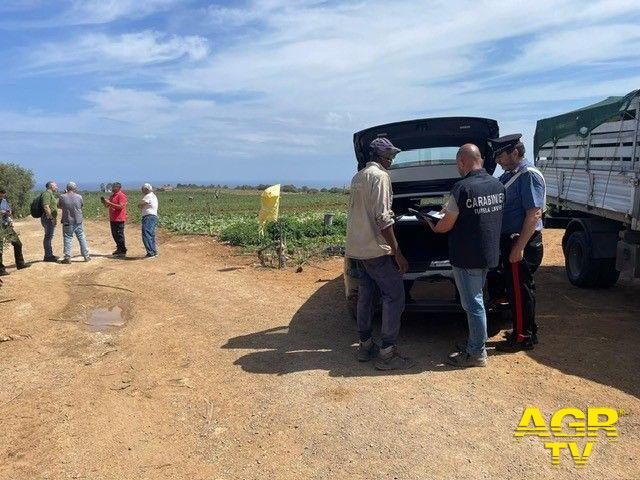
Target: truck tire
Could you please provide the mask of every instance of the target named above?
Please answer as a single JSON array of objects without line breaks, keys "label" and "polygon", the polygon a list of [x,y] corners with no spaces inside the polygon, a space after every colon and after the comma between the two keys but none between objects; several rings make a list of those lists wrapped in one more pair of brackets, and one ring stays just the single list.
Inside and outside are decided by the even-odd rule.
[{"label": "truck tire", "polygon": [[599,275],[597,281],[596,286],[600,288],[609,288],[616,284],[620,276],[620,272],[616,268],[616,259],[599,259],[600,264],[599,269]]},{"label": "truck tire", "polygon": [[597,286],[600,275],[601,265],[600,261],[592,258],[591,253],[591,246],[586,234],[582,231],[576,231],[571,234],[567,240],[565,250],[565,267],[567,276],[571,284],[579,287],[590,288]]}]

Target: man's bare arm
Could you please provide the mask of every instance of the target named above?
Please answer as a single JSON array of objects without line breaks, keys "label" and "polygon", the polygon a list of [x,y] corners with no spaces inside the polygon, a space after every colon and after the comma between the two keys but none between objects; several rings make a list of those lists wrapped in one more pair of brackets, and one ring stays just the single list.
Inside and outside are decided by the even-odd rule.
[{"label": "man's bare arm", "polygon": [[446,233],[450,231],[454,226],[457,220],[459,213],[452,212],[446,211],[445,216],[436,223],[429,222],[429,225],[435,233]]}]

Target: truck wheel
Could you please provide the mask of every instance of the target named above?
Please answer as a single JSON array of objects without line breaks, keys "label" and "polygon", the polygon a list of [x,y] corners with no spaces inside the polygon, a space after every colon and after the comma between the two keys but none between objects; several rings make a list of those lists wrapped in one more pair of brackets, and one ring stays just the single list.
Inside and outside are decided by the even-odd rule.
[{"label": "truck wheel", "polygon": [[591,247],[585,233],[581,231],[575,231],[569,237],[566,243],[565,254],[565,265],[567,277],[572,284],[579,287],[592,287],[596,286],[600,275],[600,261],[591,258]]},{"label": "truck wheel", "polygon": [[603,288],[609,288],[615,284],[619,278],[620,272],[616,268],[616,263],[615,259],[601,259],[600,261],[599,274],[596,286]]}]

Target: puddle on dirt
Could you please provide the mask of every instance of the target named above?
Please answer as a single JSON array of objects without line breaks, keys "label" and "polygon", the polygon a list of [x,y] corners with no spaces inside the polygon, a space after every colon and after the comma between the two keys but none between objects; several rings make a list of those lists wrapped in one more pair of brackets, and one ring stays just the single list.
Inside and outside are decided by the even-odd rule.
[{"label": "puddle on dirt", "polygon": [[125,317],[122,308],[116,306],[111,309],[103,308],[96,309],[91,311],[89,321],[85,323],[89,331],[94,332],[102,332],[108,329],[116,327],[122,327],[125,323]]}]

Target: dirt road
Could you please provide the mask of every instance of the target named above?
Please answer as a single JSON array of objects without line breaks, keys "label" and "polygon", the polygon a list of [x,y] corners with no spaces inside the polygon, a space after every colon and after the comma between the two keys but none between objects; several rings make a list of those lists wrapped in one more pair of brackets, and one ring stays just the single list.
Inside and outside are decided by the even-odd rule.
[{"label": "dirt road", "polygon": [[[60,265],[37,262],[27,271],[12,271],[0,293],[0,473],[2,479],[68,478],[99,479],[171,478],[176,479],[443,479],[447,478],[528,479],[636,479],[640,477],[640,318],[640,285],[624,284],[608,291],[586,291],[571,287],[564,277],[557,230],[546,232],[546,258],[538,276],[541,343],[533,352],[490,356],[488,369],[452,370],[441,363],[461,331],[451,318],[409,319],[404,322],[400,340],[405,352],[417,360],[416,368],[400,374],[382,374],[354,361],[356,331],[346,312],[341,287],[341,259],[306,267],[302,273],[254,268],[252,257],[240,256],[209,238],[161,236],[159,259],[143,260],[137,227],[128,228],[131,260],[115,260],[106,255],[113,249],[106,224],[89,223],[86,228],[95,261]],[[512,434],[525,406],[540,407],[545,417],[562,407],[602,406],[625,410],[619,421],[620,436],[616,443],[599,438],[586,467],[578,470],[567,453],[563,453],[560,466],[551,467],[550,454],[538,437],[515,442]],[[18,224],[29,262],[41,259],[41,228],[34,220]],[[99,332],[87,325],[94,310],[122,307],[125,324]]]}]

